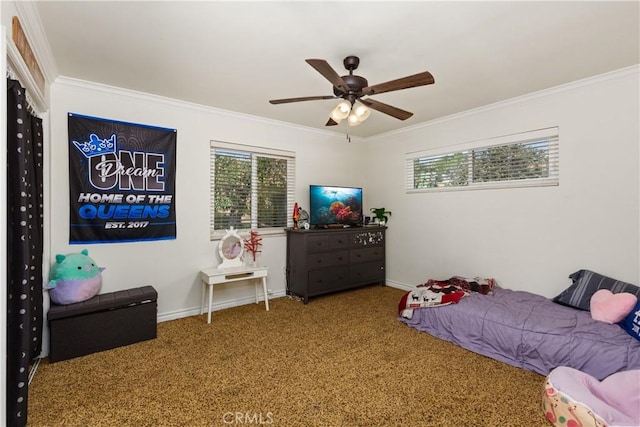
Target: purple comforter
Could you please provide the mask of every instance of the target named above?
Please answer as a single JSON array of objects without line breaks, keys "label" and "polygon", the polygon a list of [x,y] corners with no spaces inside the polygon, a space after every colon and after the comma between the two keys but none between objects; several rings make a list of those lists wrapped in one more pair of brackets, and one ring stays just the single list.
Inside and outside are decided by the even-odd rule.
[{"label": "purple comforter", "polygon": [[609,324],[592,319],[589,312],[559,305],[542,296],[526,292],[496,288],[493,295],[472,294],[461,299],[459,303],[445,306],[414,309],[413,319],[399,318],[403,323],[439,338],[446,340],[472,351],[518,367],[546,375],[557,366],[568,366],[586,373],[600,380],[618,371],[640,368],[640,343],[616,324]]}]

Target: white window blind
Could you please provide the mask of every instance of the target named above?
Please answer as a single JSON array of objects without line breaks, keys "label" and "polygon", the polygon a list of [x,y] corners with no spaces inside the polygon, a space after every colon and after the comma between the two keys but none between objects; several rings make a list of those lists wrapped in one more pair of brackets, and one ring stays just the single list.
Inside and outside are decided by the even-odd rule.
[{"label": "white window blind", "polygon": [[470,189],[559,185],[559,129],[554,127],[494,138],[462,145],[456,151],[428,150],[406,154],[406,192],[440,191]]},{"label": "white window blind", "polygon": [[210,156],[210,195],[211,199],[210,210],[210,230],[212,239],[219,238],[225,230],[232,226],[239,230],[259,229],[262,233],[281,232],[292,224],[291,214],[294,203],[295,154],[291,152],[222,142],[212,140]]}]

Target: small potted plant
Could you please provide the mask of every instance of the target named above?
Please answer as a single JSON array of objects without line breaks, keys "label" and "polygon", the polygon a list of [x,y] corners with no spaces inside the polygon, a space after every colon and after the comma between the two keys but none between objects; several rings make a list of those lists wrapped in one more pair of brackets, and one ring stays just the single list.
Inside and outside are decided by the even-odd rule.
[{"label": "small potted plant", "polygon": [[377,223],[381,226],[384,226],[388,220],[388,217],[390,217],[392,213],[384,208],[371,208],[370,210],[373,214],[375,218]]}]

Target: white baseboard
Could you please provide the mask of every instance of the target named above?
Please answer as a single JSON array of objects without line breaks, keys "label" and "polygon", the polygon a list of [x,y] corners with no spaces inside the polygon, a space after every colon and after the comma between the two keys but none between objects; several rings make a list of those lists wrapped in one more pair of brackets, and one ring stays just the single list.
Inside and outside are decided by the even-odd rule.
[{"label": "white baseboard", "polygon": [[401,289],[406,291],[410,291],[415,289],[415,285],[411,285],[399,282],[386,280],[386,286]]},{"label": "white baseboard", "polygon": [[[162,313],[159,313],[157,319],[158,323],[188,317],[200,315],[201,309],[199,305],[198,307]],[[216,303],[212,303],[212,312],[223,309],[235,307],[253,303],[255,303],[255,297],[249,296]],[[286,290],[280,290],[269,295],[269,300],[286,296]],[[208,307],[205,304],[205,314]],[[259,298],[260,302],[264,300],[264,298]]]},{"label": "white baseboard", "polygon": [[[188,317],[200,315],[200,307],[191,308],[158,314],[158,323]],[[212,306],[212,312],[219,310],[255,303],[255,298],[252,296],[225,301],[225,302],[214,303]],[[407,291],[415,290],[415,286],[399,282],[386,280],[385,285],[387,286]],[[269,295],[270,300],[286,296],[286,290],[281,290]],[[263,301],[262,297],[259,301]],[[205,313],[207,307],[205,305]]]}]

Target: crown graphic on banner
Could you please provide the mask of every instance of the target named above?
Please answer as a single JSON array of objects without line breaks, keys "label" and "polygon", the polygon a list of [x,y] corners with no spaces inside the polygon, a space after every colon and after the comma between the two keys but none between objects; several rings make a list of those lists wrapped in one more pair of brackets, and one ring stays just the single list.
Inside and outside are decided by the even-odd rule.
[{"label": "crown graphic on banner", "polygon": [[108,139],[101,140],[96,134],[90,134],[90,140],[86,142],[81,142],[73,141],[73,144],[82,152],[85,157],[90,158],[97,155],[102,155],[116,152],[116,134],[114,134]]}]

